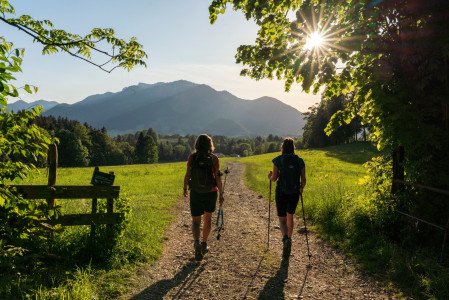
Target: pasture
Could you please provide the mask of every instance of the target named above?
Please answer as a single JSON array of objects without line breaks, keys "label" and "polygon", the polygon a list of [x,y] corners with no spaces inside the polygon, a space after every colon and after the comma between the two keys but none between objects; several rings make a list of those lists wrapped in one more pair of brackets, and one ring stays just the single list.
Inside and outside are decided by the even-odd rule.
[{"label": "pasture", "polygon": [[[0,281],[0,295],[15,295],[19,298],[46,299],[58,299],[63,298],[80,299],[89,298],[112,299],[126,293],[129,280],[142,264],[155,264],[162,252],[165,230],[175,216],[173,208],[179,201],[189,201],[181,197],[186,162],[179,163],[100,167],[101,172],[115,172],[115,185],[121,186],[121,195],[130,199],[131,210],[126,228],[115,249],[111,251],[107,259],[97,262],[89,257],[85,248],[90,230],[88,226],[65,227],[63,231],[54,236],[51,249],[60,259],[47,265],[23,266],[23,277],[5,276]],[[393,289],[401,297],[401,290],[418,297],[437,297],[448,294],[444,282],[449,276],[438,277],[432,270],[442,270],[438,265],[410,254],[377,235],[375,226],[376,206],[368,200],[371,192],[367,186],[359,184],[366,174],[363,163],[380,154],[367,142],[312,150],[299,150],[298,154],[305,160],[307,183],[304,193],[306,215],[313,230],[319,235],[355,258],[367,273],[374,274]],[[225,158],[220,161],[222,170],[227,160],[232,160],[244,164],[246,168],[244,177],[245,183],[250,189],[268,199],[268,173],[272,168],[272,159],[281,153],[271,153],[263,155],[241,158]],[[57,185],[89,185],[94,168],[59,168],[57,180]],[[90,200],[65,200],[57,202],[65,213],[87,213],[90,209]],[[20,184],[46,184],[45,169],[41,174]],[[275,183],[273,184],[272,202],[274,198]],[[301,215],[300,206],[296,213]]]}]

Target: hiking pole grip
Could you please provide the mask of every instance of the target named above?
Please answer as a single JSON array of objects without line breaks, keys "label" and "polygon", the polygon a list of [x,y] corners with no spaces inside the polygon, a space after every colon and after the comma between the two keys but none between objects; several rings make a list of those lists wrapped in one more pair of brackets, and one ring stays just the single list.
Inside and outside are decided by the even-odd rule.
[{"label": "hiking pole grip", "polygon": [[301,200],[302,209],[304,224],[305,227],[306,241],[308,253],[308,257],[310,261],[311,256],[309,247],[308,236],[306,224],[305,213],[303,201],[303,198],[302,193],[300,194]]},{"label": "hiking pole grip", "polygon": [[270,233],[270,229],[271,211],[271,198],[272,182],[270,178],[269,185],[269,195],[268,218],[268,226],[267,230],[268,234],[267,241],[267,250],[269,247]]}]

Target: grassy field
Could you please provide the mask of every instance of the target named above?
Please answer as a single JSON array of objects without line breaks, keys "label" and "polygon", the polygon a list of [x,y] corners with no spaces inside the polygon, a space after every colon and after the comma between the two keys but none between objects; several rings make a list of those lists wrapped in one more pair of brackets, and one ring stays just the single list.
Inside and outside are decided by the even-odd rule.
[{"label": "grassy field", "polygon": [[[410,251],[403,249],[382,235],[382,215],[371,196],[372,190],[361,183],[367,174],[363,164],[373,157],[381,155],[375,148],[367,143],[356,143],[321,149],[305,150],[300,150],[296,153],[304,159],[306,166],[307,185],[304,191],[304,202],[306,217],[316,233],[324,239],[329,241],[359,262],[363,271],[379,280],[394,291],[396,297],[405,297],[403,293],[416,299],[449,299],[449,274],[448,270],[435,261],[417,251]],[[238,159],[246,165],[245,180],[246,185],[256,192],[268,198],[269,188],[269,182],[267,176],[273,165],[271,161],[278,153],[268,154]],[[299,205],[295,214],[302,215]],[[272,187],[272,200],[273,202],[275,183]]]},{"label": "grassy field", "polygon": [[[82,251],[89,234],[89,226],[67,227],[54,241],[57,254],[69,257],[58,263],[36,265],[33,274],[23,274],[18,277],[3,276],[0,280],[0,294],[6,291],[17,298],[44,299],[113,299],[126,292],[127,280],[141,263],[155,263],[161,253],[165,229],[173,218],[171,209],[181,197],[186,162],[165,164],[104,167],[99,169],[104,172],[114,171],[116,178],[115,184],[121,186],[121,194],[131,198],[131,211],[128,224],[119,244],[107,261],[100,264],[90,260]],[[394,289],[397,296],[401,296],[401,290],[417,299],[444,299],[449,297],[449,276],[447,270],[429,260],[403,250],[378,234],[375,224],[376,206],[368,201],[371,191],[358,182],[367,174],[362,164],[380,153],[367,143],[357,143],[348,145],[311,150],[299,150],[298,154],[305,160],[306,166],[307,185],[304,191],[304,200],[306,215],[315,232],[358,260],[365,271]],[[267,173],[272,169],[272,160],[279,152],[251,157],[222,159],[222,166],[230,159],[246,164],[245,181],[249,188],[268,199],[269,188]],[[60,168],[58,172],[57,185],[89,185],[94,168]],[[87,200],[81,201],[60,201],[64,212],[89,212],[91,203]],[[24,184],[46,184],[45,170],[41,175]],[[275,183],[273,184],[272,202],[274,198]]]},{"label": "grassy field", "polygon": [[[363,143],[358,144],[346,145],[326,148],[322,150],[301,150],[297,151],[298,155],[303,158],[306,164],[306,173],[307,185],[304,191],[304,198],[310,211],[310,206],[316,205],[323,200],[323,194],[331,189],[333,194],[335,192],[337,197],[341,196],[348,189],[357,193],[364,191],[358,183],[359,179],[364,177],[366,172],[362,165],[373,156],[379,153],[367,144]],[[272,159],[281,153],[272,153],[238,159],[246,165],[245,182],[249,188],[263,195],[268,199],[269,182],[267,177],[268,173],[273,167]],[[275,182],[271,188],[275,189]]]},{"label": "grassy field", "polygon": [[[120,195],[125,195],[131,199],[131,211],[128,224],[117,250],[107,263],[98,265],[90,261],[81,254],[82,246],[89,237],[90,226],[83,226],[65,227],[64,232],[55,238],[53,250],[60,255],[73,255],[78,261],[66,260],[55,269],[37,268],[31,278],[3,278],[2,286],[8,285],[7,290],[16,295],[20,299],[28,294],[32,299],[84,299],[89,298],[93,295],[100,299],[114,298],[125,291],[126,279],[132,272],[136,265],[143,263],[154,263],[161,254],[165,229],[173,217],[170,210],[182,196],[182,189],[186,162],[163,164],[101,167],[99,171],[106,172],[114,171],[116,177],[115,184],[121,187]],[[58,168],[57,185],[89,185],[94,168]],[[57,200],[57,204],[61,205],[64,213],[90,213],[91,200]],[[42,174],[29,181],[21,184],[46,184],[45,169]],[[41,287],[35,288],[36,280]],[[48,286],[57,286],[52,289]]]}]

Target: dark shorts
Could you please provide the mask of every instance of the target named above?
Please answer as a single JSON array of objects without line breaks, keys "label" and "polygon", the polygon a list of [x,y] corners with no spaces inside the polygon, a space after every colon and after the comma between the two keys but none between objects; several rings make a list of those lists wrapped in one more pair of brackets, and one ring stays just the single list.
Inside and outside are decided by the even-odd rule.
[{"label": "dark shorts", "polygon": [[284,194],[277,188],[276,187],[276,192],[275,197],[276,203],[277,213],[279,217],[285,217],[287,213],[292,214],[294,214],[296,210],[299,200],[300,194],[298,193],[290,195]]},{"label": "dark shorts", "polygon": [[196,216],[200,216],[204,214],[204,212],[209,212],[211,213],[215,211],[218,193],[217,191],[205,193],[198,193],[192,190],[190,190],[190,202],[191,216],[195,217]]}]

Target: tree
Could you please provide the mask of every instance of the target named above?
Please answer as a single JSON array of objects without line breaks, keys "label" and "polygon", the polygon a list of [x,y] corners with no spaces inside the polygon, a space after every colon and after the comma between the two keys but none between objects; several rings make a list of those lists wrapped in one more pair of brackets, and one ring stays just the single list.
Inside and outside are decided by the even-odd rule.
[{"label": "tree", "polygon": [[175,161],[180,161],[185,160],[187,156],[186,155],[186,146],[182,144],[176,144],[173,148],[173,157]]},{"label": "tree", "polygon": [[172,144],[168,141],[167,141],[164,143],[161,142],[158,146],[158,156],[161,161],[166,161],[173,160],[173,148]]},{"label": "tree", "polygon": [[[12,264],[10,258],[24,253],[33,237],[40,237],[45,240],[45,235],[42,228],[36,225],[36,221],[42,220],[45,215],[42,203],[37,202],[32,204],[27,203],[8,186],[9,181],[18,182],[27,177],[29,172],[36,169],[35,164],[14,159],[14,156],[20,156],[27,160],[32,159],[36,162],[45,157],[48,146],[52,141],[42,134],[36,125],[28,125],[29,121],[38,116],[42,109],[39,107],[30,111],[23,111],[16,113],[6,113],[7,97],[18,97],[18,91],[10,82],[14,80],[13,74],[21,71],[20,66],[22,62],[23,51],[15,50],[12,44],[6,42],[4,38],[0,37],[0,159],[0,265],[7,266]],[[30,86],[25,86],[25,90],[30,90]]]},{"label": "tree", "polygon": [[[407,153],[429,153],[439,149],[439,153],[446,153],[449,122],[447,97],[449,93],[447,59],[449,20],[445,15],[449,8],[449,1],[441,0],[341,1],[321,1],[317,0],[287,1],[214,0],[210,6],[210,19],[213,24],[220,13],[224,13],[228,4],[244,13],[247,19],[253,18],[260,27],[255,45],[242,45],[237,49],[236,61],[247,67],[240,72],[255,79],[276,78],[285,80],[285,89],[289,90],[294,82],[300,83],[303,89],[317,93],[322,86],[326,85],[325,95],[329,97],[357,89],[354,99],[347,109],[336,114],[327,132],[341,124],[348,123],[359,112],[364,122],[371,124],[371,138],[381,148],[395,149],[399,146],[408,146]],[[316,31],[323,37],[323,45],[312,48],[304,48],[308,35]],[[448,163],[441,155],[433,156],[432,168],[441,160]],[[448,182],[432,176],[431,180],[448,187]],[[419,179],[429,181],[429,177]],[[295,12],[293,19],[291,12]]]},{"label": "tree", "polygon": [[153,128],[149,128],[146,134],[152,137],[154,142],[155,142],[157,146],[159,143],[159,138],[157,133]]},{"label": "tree", "polygon": [[[147,66],[143,59],[147,58],[147,54],[142,50],[142,45],[140,45],[135,37],[131,38],[129,42],[116,38],[114,34],[114,30],[110,28],[103,29],[97,28],[92,29],[90,34],[83,37],[77,34],[69,33],[61,29],[55,29],[53,23],[49,20],[34,20],[31,16],[25,15],[14,18],[15,14],[15,10],[7,0],[0,2],[1,21],[6,24],[17,28],[33,38],[34,41],[43,45],[42,54],[49,54],[61,51],[69,54],[86,62],[94,65],[107,72],[110,72],[117,68],[123,68],[129,71],[136,65]],[[91,60],[91,56],[93,52],[103,55],[107,60],[101,63],[98,63]],[[109,44],[111,47],[110,51],[105,50],[98,47],[99,42]]]},{"label": "tree", "polygon": [[[0,265],[5,266],[4,259],[11,264],[10,258],[28,250],[31,242],[36,241],[38,246],[46,238],[45,227],[40,225],[40,221],[45,220],[46,214],[46,208],[39,202],[32,204],[26,202],[8,185],[8,181],[18,181],[28,176],[29,172],[35,169],[35,164],[12,159],[18,154],[27,159],[33,158],[36,162],[40,158],[44,158],[49,144],[53,142],[40,132],[36,125],[31,122],[42,111],[41,107],[27,111],[16,113],[7,113],[6,108],[9,97],[18,97],[19,93],[17,88],[11,83],[15,80],[14,73],[20,72],[24,49],[15,49],[13,43],[8,43],[6,38],[2,36],[0,40],[0,183],[0,261]],[[134,37],[128,43],[115,37],[113,29],[93,29],[90,34],[83,37],[76,34],[72,34],[60,29],[54,29],[51,21],[47,20],[40,21],[26,15],[15,18],[15,10],[7,0],[1,0],[0,5],[0,19],[4,24],[18,28],[26,34],[31,36],[35,42],[43,45],[43,55],[61,51],[95,65],[103,70],[110,72],[118,67],[130,70],[137,65],[147,66],[144,61],[147,55]],[[99,63],[91,60],[92,51],[106,57],[106,61]],[[27,93],[37,92],[37,88],[26,84],[23,88]],[[108,52],[96,45],[108,45],[112,48]]]},{"label": "tree", "polygon": [[[442,0],[399,0],[372,2],[360,0],[356,1],[269,1],[257,2],[246,0],[214,0],[210,7],[210,19],[212,24],[220,13],[224,13],[228,3],[236,10],[241,10],[248,19],[253,18],[260,27],[255,45],[239,46],[236,57],[238,62],[248,67],[240,73],[256,79],[269,78],[284,79],[286,91],[295,82],[300,83],[305,91],[318,92],[321,86],[326,85],[325,95],[329,97],[357,89],[354,99],[347,109],[335,115],[328,132],[339,125],[350,121],[358,112],[366,123],[371,124],[371,138],[381,148],[395,149],[400,146],[407,146],[406,154],[447,153],[448,107],[447,96],[449,92],[447,64],[447,55],[449,20],[444,14],[448,11],[449,2]],[[308,34],[316,31],[322,35],[324,42],[322,46],[309,49],[304,48]],[[420,179],[426,181],[432,180],[439,185],[448,185],[447,175],[439,175]],[[433,157],[432,169],[441,161],[447,166],[447,161],[439,154]],[[297,12],[295,18],[291,19],[291,11]],[[343,68],[338,70],[342,62]]]},{"label": "tree", "polygon": [[[237,49],[236,61],[246,67],[241,74],[258,80],[264,78],[284,80],[287,92],[296,81],[307,92],[317,93],[322,86],[326,86],[324,94],[327,98],[354,90],[355,96],[345,109],[335,114],[326,130],[329,135],[342,124],[348,123],[359,114],[363,123],[369,125],[371,140],[376,143],[379,149],[389,149],[392,154],[393,178],[400,178],[449,190],[449,101],[449,76],[448,72],[449,24],[449,0],[400,0],[378,1],[357,0],[351,1],[330,0],[266,1],[240,0],[213,0],[210,6],[210,22],[214,23],[218,15],[225,12],[227,5],[244,13],[247,19],[254,19],[259,27],[255,45],[242,45]],[[322,44],[308,48],[307,39],[314,32],[321,36]],[[438,210],[428,211],[427,215],[441,225],[448,221],[443,218],[435,220]],[[417,212],[424,211],[424,204],[412,206]],[[447,211],[449,205],[442,199],[440,203],[446,203],[439,211]],[[397,186],[393,185],[392,192],[398,192]]]},{"label": "tree", "polygon": [[267,153],[271,153],[280,151],[280,146],[279,144],[275,142],[271,142],[268,147],[266,151]]},{"label": "tree", "polygon": [[356,140],[357,135],[361,130],[361,122],[360,117],[354,118],[349,124],[345,124],[332,131],[331,135],[326,135],[325,130],[332,116],[339,111],[344,110],[353,99],[353,93],[349,93],[345,95],[343,94],[337,96],[333,96],[329,99],[322,97],[321,103],[309,108],[309,112],[304,113],[307,122],[304,127],[303,139],[302,140],[304,147],[308,148],[313,147],[317,148],[345,143]]},{"label": "tree", "polygon": [[76,134],[65,129],[58,132],[57,137],[59,139],[58,156],[58,165],[62,167],[85,167],[89,165],[89,158],[88,160],[89,153],[88,149],[83,145],[81,139],[77,138]]},{"label": "tree", "polygon": [[157,147],[152,137],[148,135],[144,135],[142,131],[139,136],[137,141],[135,150],[136,162],[139,163],[143,164],[150,163],[156,163],[158,160],[158,154]]},{"label": "tree", "polygon": [[252,149],[250,144],[246,143],[243,143],[239,144],[239,153],[240,155],[245,157],[251,155],[252,153]]}]

